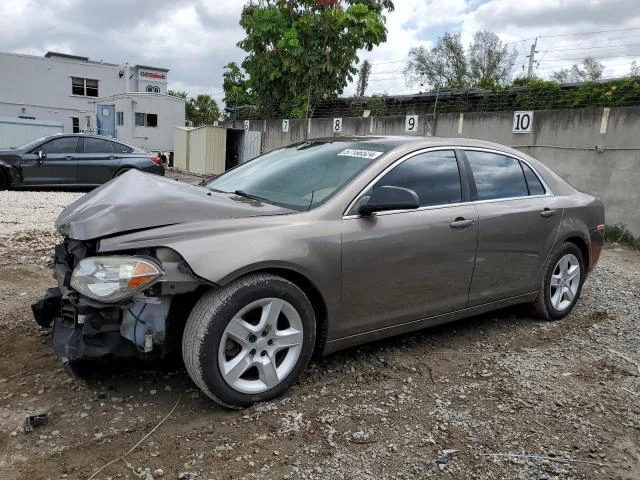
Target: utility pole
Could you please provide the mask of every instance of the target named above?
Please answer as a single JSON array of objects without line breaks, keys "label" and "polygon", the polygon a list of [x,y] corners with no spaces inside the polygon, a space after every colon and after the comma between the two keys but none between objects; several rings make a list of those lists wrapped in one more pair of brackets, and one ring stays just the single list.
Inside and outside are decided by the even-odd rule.
[{"label": "utility pole", "polygon": [[528,73],[527,77],[532,79],[533,75],[533,68],[535,60],[535,54],[539,52],[536,50],[537,44],[537,36],[535,40],[535,41],[531,46],[530,53],[531,54],[526,57],[529,58]]}]

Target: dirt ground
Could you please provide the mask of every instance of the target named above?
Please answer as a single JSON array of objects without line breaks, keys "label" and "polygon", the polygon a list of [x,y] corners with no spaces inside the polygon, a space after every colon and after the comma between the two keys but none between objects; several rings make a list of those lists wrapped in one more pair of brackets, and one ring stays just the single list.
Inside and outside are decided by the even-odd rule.
[{"label": "dirt ground", "polygon": [[[640,479],[640,253],[619,248],[607,249],[598,268],[588,280],[581,301],[569,318],[552,324],[530,319],[524,308],[509,309],[315,359],[299,383],[283,398],[242,411],[229,411],[216,406],[192,384],[179,359],[161,364],[106,365],[83,382],[72,382],[47,344],[47,334],[31,320],[30,305],[53,281],[43,262],[44,252],[27,233],[0,256],[0,479],[89,479],[102,465],[119,458],[93,477],[99,479],[233,479],[237,478],[398,479],[418,478],[531,479]],[[48,412],[49,423],[25,434],[21,424],[28,414]],[[172,411],[171,415],[130,453],[120,459]]]}]

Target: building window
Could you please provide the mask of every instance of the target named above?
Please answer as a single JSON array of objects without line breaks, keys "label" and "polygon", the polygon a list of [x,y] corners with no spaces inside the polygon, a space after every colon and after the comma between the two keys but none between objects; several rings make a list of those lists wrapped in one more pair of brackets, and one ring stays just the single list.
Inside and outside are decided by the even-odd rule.
[{"label": "building window", "polygon": [[78,77],[72,77],[72,94],[74,95],[94,97],[98,97],[98,80],[82,78]]},{"label": "building window", "polygon": [[153,92],[156,93],[160,93],[160,88],[158,86],[154,86],[153,88]]},{"label": "building window", "polygon": [[75,133],[80,133],[80,128],[79,117],[72,117],[72,132]]},{"label": "building window", "polygon": [[148,85],[146,88],[146,92],[151,93],[160,93],[160,88],[161,87],[157,86]]},{"label": "building window", "polygon": [[150,92],[149,93],[153,92],[153,87],[152,85],[148,85],[146,88],[146,92]]},{"label": "building window", "polygon": [[124,116],[123,112],[116,112],[116,124],[119,126],[123,126],[124,124]]},{"label": "building window", "polygon": [[135,125],[143,127],[158,127],[158,118],[157,114],[144,113],[140,113],[136,112],[135,115]]}]

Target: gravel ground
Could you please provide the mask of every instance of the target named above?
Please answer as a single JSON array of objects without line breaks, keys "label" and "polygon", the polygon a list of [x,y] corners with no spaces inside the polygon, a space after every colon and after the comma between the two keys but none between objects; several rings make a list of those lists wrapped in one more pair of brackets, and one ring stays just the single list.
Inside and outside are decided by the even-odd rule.
[{"label": "gravel ground", "polygon": [[[95,476],[100,479],[258,479],[410,479],[415,478],[532,479],[640,479],[640,253],[611,247],[587,282],[577,308],[565,321],[548,323],[532,320],[524,308],[513,308],[357,348],[313,361],[300,382],[283,398],[242,411],[228,411],[217,407],[195,388],[177,359],[160,364],[107,365],[80,383],[71,382],[52,353],[45,334],[32,322],[29,306],[53,280],[42,262],[56,240],[51,225],[57,211],[77,197],[75,192],[0,192],[2,209],[0,243],[0,401],[0,479],[88,479],[100,466],[118,458]],[[26,414],[49,412],[49,423],[28,435],[20,427]],[[169,414],[165,422],[145,438]]]}]

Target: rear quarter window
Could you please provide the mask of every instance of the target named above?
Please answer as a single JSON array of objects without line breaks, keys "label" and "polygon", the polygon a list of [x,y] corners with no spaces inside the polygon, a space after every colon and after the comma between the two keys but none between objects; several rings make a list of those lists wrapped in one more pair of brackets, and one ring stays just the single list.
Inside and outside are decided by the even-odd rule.
[{"label": "rear quarter window", "polygon": [[526,163],[522,162],[521,163],[527,183],[529,190],[529,195],[543,195],[546,193],[545,189],[537,175],[534,172]]},{"label": "rear quarter window", "polygon": [[125,154],[132,153],[133,149],[125,145],[115,142],[111,142],[113,146],[113,148],[116,153]]}]

